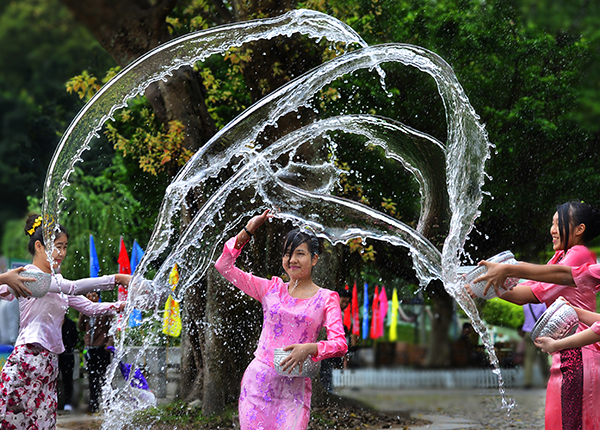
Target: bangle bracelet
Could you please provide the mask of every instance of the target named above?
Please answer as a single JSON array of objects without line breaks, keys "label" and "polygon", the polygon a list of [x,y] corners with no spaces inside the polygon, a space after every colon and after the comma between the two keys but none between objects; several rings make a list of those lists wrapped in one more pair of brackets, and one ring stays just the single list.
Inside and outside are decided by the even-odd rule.
[{"label": "bangle bracelet", "polygon": [[245,225],[243,228],[243,229],[251,238],[253,235],[246,227]]}]

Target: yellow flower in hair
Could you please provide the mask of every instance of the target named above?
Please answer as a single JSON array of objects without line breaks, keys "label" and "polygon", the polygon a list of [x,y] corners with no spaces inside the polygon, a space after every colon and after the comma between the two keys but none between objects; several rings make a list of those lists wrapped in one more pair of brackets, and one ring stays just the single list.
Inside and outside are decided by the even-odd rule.
[{"label": "yellow flower in hair", "polygon": [[35,233],[35,229],[40,226],[42,225],[42,217],[40,216],[38,216],[35,220],[31,229],[27,230],[28,235],[31,236]]}]

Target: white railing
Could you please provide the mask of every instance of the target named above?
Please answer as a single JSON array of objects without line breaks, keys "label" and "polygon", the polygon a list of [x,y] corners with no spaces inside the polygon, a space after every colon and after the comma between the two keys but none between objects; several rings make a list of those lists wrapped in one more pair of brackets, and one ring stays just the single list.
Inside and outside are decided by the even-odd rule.
[{"label": "white railing", "polygon": [[[367,368],[363,369],[340,370],[333,369],[333,385],[337,388],[495,388],[499,386],[498,376],[490,369],[422,370],[405,368],[395,369],[380,369]],[[523,371],[521,367],[512,369],[502,369],[501,374],[506,388],[517,388],[523,385]]]}]

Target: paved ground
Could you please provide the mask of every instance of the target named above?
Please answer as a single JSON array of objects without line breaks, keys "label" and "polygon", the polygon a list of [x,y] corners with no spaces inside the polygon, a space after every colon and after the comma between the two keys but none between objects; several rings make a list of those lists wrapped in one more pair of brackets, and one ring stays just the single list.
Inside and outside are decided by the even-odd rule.
[{"label": "paved ground", "polygon": [[[544,430],[544,411],[545,389],[527,390],[508,390],[507,397],[515,401],[516,405],[509,416],[502,408],[502,401],[498,390],[491,389],[451,390],[402,390],[346,389],[336,391],[341,395],[356,398],[380,410],[388,412],[409,412],[411,416],[429,420],[432,424],[422,427],[410,427],[411,430],[456,430],[463,429],[494,430],[517,429]],[[67,415],[59,413],[57,430],[65,430],[61,425],[70,422],[88,422],[100,419],[100,417],[76,413]]]},{"label": "paved ground", "polygon": [[409,412],[411,416],[425,418],[433,423],[427,427],[411,427],[411,429],[443,430],[460,429],[491,429],[495,430],[514,429],[544,430],[544,414],[545,390],[541,389],[531,390],[508,390],[507,396],[515,401],[516,405],[509,416],[506,411],[501,408],[502,400],[498,390],[491,389],[453,390],[378,390],[368,389],[354,390],[349,389],[338,391],[340,395],[356,398],[382,411],[390,411]]}]

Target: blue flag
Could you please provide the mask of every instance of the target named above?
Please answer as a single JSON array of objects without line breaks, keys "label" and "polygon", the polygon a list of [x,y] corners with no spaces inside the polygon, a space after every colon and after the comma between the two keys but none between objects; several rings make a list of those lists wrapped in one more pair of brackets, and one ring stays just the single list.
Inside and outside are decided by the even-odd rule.
[{"label": "blue flag", "polygon": [[362,335],[363,339],[367,339],[369,332],[369,302],[368,289],[368,285],[366,282],[364,285],[364,297],[363,312]]},{"label": "blue flag", "polygon": [[94,235],[90,235],[90,277],[98,277],[99,272],[100,268],[94,241],[93,236]]},{"label": "blue flag", "polygon": [[133,275],[141,259],[144,254],[144,252],[136,240],[134,240],[130,262],[131,274]]},{"label": "blue flag", "polygon": [[[130,262],[131,274],[133,275],[141,259],[144,254],[144,252],[136,240],[134,240]],[[129,327],[135,327],[141,325],[142,321],[142,312],[138,309],[133,309],[130,315],[128,323]]]}]

